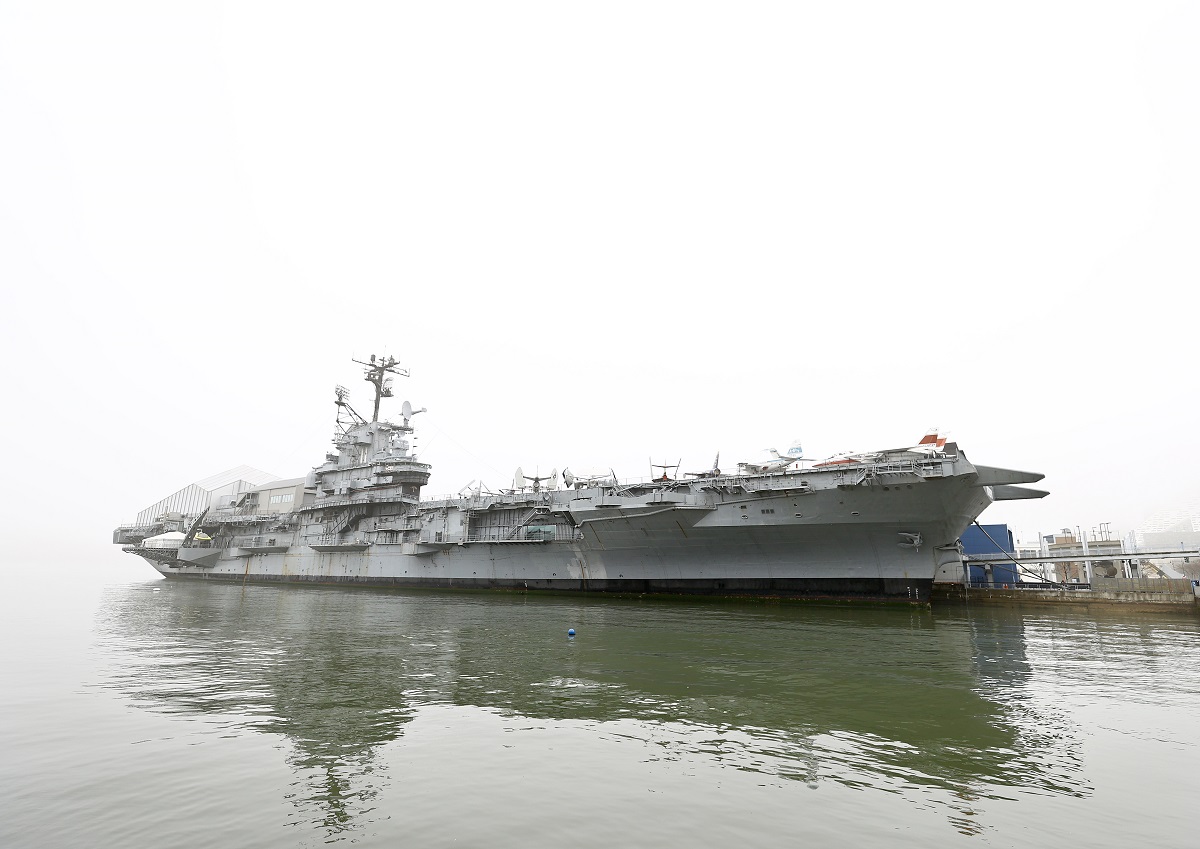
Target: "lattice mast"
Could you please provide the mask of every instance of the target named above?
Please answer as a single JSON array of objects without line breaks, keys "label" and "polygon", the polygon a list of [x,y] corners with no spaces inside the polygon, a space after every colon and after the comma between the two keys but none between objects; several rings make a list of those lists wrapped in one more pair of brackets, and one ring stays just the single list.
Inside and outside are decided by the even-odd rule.
[{"label": "lattice mast", "polygon": [[380,402],[383,397],[392,397],[392,379],[387,375],[409,376],[409,371],[398,367],[398,361],[393,357],[378,357],[371,355],[368,362],[353,360],[357,363],[366,367],[365,380],[373,385],[375,392],[375,397],[372,421],[379,421]]}]

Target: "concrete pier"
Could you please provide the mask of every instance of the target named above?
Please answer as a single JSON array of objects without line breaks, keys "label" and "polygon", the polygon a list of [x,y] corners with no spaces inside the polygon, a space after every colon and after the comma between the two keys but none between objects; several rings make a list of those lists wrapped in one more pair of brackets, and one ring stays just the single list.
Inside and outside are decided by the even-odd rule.
[{"label": "concrete pier", "polygon": [[1147,591],[1139,589],[1093,587],[1088,589],[1048,588],[1028,589],[967,587],[961,584],[934,583],[930,603],[934,606],[956,604],[974,605],[978,604],[1011,607],[1042,606],[1058,606],[1083,611],[1094,609],[1112,610],[1116,608],[1141,612],[1195,613],[1200,616],[1200,600],[1190,582],[1167,582],[1173,586],[1163,586],[1163,591]]}]

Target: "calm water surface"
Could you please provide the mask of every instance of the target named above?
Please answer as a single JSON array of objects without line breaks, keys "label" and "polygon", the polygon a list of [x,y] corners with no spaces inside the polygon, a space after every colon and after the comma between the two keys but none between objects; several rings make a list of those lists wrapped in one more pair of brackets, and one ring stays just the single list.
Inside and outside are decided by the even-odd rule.
[{"label": "calm water surface", "polygon": [[148,579],[82,589],[46,583],[5,596],[0,627],[5,687],[0,698],[0,847],[388,846],[585,847],[644,846],[1200,846],[1195,777],[1200,755],[1200,616],[1088,616],[1055,611],[926,610],[644,601],[193,584]]}]

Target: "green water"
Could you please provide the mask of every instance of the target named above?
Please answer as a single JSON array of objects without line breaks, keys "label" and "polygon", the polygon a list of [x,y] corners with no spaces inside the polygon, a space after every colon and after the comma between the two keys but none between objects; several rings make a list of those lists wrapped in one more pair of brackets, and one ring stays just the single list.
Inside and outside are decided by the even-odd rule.
[{"label": "green water", "polygon": [[689,846],[1194,846],[1199,842],[1192,788],[1200,751],[1200,616],[1088,616],[1052,611],[887,609],[648,601],[177,583],[147,578],[80,590],[47,583],[6,595],[1,626],[5,688],[0,698],[0,847],[39,847],[417,846],[548,847]]}]

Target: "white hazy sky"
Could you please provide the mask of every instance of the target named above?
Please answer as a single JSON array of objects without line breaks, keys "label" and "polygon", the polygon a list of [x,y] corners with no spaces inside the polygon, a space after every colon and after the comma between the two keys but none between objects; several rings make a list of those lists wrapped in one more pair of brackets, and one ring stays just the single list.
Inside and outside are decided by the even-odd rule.
[{"label": "white hazy sky", "polygon": [[453,492],[474,478],[505,486],[515,468],[612,467],[622,476],[646,475],[650,457],[703,470],[719,450],[723,466],[799,437],[811,457],[911,443],[932,425],[950,433],[975,462],[1044,471],[1047,500],[990,507],[986,521],[1007,521],[1021,534],[1106,522],[1117,532],[1200,495],[1196,350],[1200,168],[1200,4],[1164,2],[909,3],[701,2],[61,2],[0,2],[0,305],[6,460],[4,546],[10,560],[52,540],[56,551],[87,559],[106,547],[111,528],[187,483],[243,462],[289,478],[320,462],[333,430],[335,383],[369,409],[368,387],[349,357],[391,352],[413,371],[396,392],[421,407],[419,449],[435,469],[429,494]]}]

